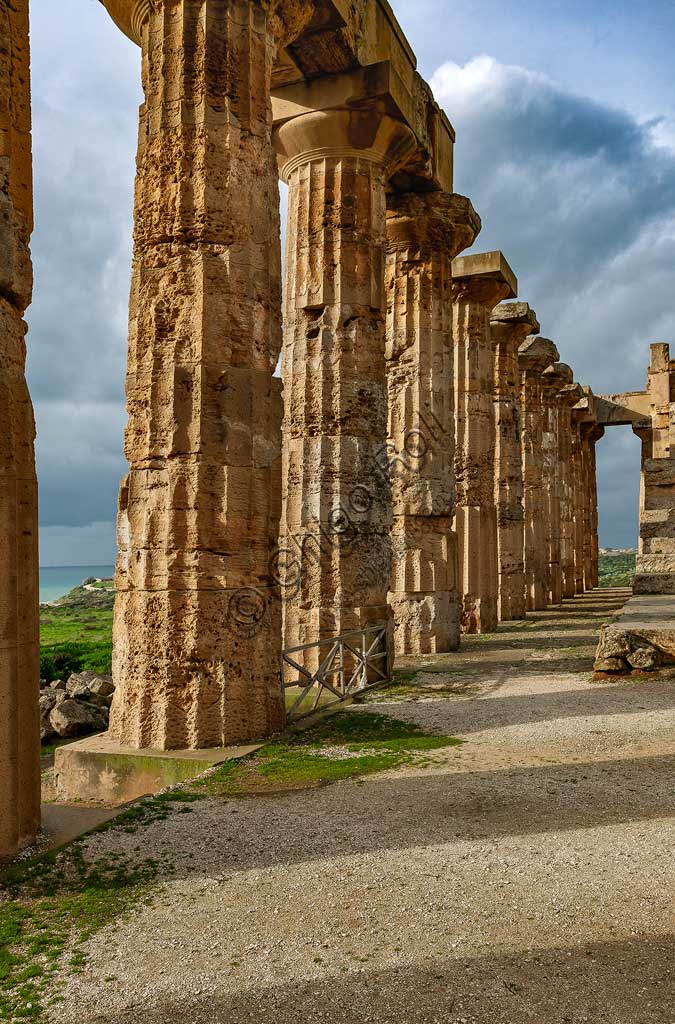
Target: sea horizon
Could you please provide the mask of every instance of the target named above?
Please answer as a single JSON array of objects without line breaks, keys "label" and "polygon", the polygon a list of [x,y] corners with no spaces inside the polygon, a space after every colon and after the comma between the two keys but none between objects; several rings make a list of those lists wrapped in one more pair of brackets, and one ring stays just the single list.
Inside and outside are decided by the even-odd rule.
[{"label": "sea horizon", "polygon": [[43,566],[39,567],[39,599],[41,603],[45,603],[57,600],[82,583],[86,579],[90,577],[99,578],[111,578],[114,574],[114,564],[101,564],[97,565]]}]

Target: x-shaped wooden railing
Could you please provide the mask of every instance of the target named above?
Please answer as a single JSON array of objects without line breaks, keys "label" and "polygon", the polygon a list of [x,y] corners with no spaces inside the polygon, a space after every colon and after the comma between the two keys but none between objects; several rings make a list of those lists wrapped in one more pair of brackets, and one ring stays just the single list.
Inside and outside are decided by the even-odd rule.
[{"label": "x-shaped wooden railing", "polygon": [[[355,693],[390,682],[393,670],[393,652],[390,626],[383,624],[349,632],[333,638],[288,649],[283,652],[281,674],[285,692],[295,688],[299,692],[286,712],[289,721],[297,720],[329,704],[343,701]],[[325,651],[316,670],[312,671],[294,657],[314,650]]]}]

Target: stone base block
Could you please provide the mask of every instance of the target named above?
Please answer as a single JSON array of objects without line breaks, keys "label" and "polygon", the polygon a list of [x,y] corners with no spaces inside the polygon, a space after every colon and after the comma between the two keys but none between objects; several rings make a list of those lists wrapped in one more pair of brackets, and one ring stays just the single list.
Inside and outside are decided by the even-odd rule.
[{"label": "stone base block", "polygon": [[634,578],[633,587],[635,595],[671,595],[675,594],[675,572],[652,573],[650,572],[638,572]]},{"label": "stone base block", "polygon": [[633,671],[650,671],[663,666],[675,666],[675,603],[671,597],[658,595],[638,595],[631,598],[616,617],[602,629],[594,666],[596,671],[627,674]]},{"label": "stone base block", "polygon": [[107,734],[101,734],[58,748],[55,753],[55,774],[58,799],[65,802],[78,801],[116,806],[143,796],[154,794],[169,786],[192,780],[210,768],[229,760],[241,758],[261,748],[260,744],[198,750],[175,750],[171,751],[141,750],[119,744]]}]

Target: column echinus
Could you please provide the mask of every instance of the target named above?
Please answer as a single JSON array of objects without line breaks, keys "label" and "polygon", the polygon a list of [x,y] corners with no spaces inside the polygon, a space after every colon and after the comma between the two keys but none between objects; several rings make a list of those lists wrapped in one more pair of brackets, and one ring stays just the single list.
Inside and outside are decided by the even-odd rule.
[{"label": "column echinus", "polygon": [[[523,423],[522,436],[522,455],[525,516],[524,550],[527,603],[527,611],[544,610],[549,603],[548,569],[550,540],[547,534],[549,527],[547,521],[548,501],[545,466],[546,454],[544,443],[547,415],[543,398],[544,386],[542,372],[558,359],[558,350],[551,340],[541,337],[533,337],[522,344],[519,351],[519,361],[521,376],[521,399]],[[553,465],[553,472],[557,473],[557,466]]]},{"label": "column echinus", "polygon": [[[272,377],[281,346],[278,172],[272,144],[271,73],[277,46],[311,16],[313,4],[288,4],[298,23],[285,22],[283,5],[245,0],[155,0],[136,4],[132,28],[141,43],[145,101],[141,108],[135,203],[135,230],[130,311],[126,451],[131,468],[121,487],[114,629],[114,675],[117,686],[109,731],[120,744],[163,749],[214,747],[270,734],[283,725],[285,714],[278,678],[280,651],[280,605],[269,569],[279,523],[273,478],[281,436]],[[124,3],[108,0],[110,12],[123,28]]]},{"label": "column echinus", "polygon": [[388,199],[386,291],[388,297],[386,358],[389,400],[389,459],[391,474],[393,519],[392,538],[392,578],[389,602],[393,610],[395,653],[402,655],[456,651],[460,641],[457,542],[453,528],[454,502],[454,417],[452,307],[452,258],[472,244],[480,229],[480,220],[468,199],[452,193],[393,193]]},{"label": "column echinus", "polygon": [[34,839],[40,824],[39,715],[38,709],[39,667],[37,515],[37,486],[34,455],[35,430],[32,406],[24,374],[26,352],[24,312],[32,296],[32,271],[29,245],[32,228],[32,175],[28,0],[0,0],[0,567],[0,821],[0,858],[11,856]]},{"label": "column echinus", "polygon": [[498,584],[497,521],[494,487],[495,453],[495,430],[493,400],[495,377],[494,352],[490,321],[491,312],[500,301],[517,296],[517,279],[500,251],[457,257],[453,262],[453,314],[456,448],[455,453],[456,497],[456,530],[458,539],[461,628],[466,633],[485,633],[495,629],[498,622],[497,588]]},{"label": "column echinus", "polygon": [[561,483],[561,503],[560,526],[561,533],[560,554],[560,562],[563,598],[572,598],[576,595],[575,558],[575,520],[577,496],[577,482],[576,466],[578,462],[578,431],[573,423],[572,408],[583,398],[583,391],[578,383],[569,383],[561,389],[556,398],[559,408],[559,448]]},{"label": "column echinus", "polygon": [[[284,422],[282,510],[280,547],[284,558],[284,647],[313,644],[351,630],[390,622],[388,595],[391,564],[391,493],[387,451],[387,385],[385,365],[385,295],[384,286],[386,187],[390,175],[406,160],[416,145],[410,127],[384,112],[382,103],[374,99],[354,108],[313,111],[289,119],[274,129],[282,179],[290,186],[285,274],[283,378],[285,411]],[[319,647],[303,655],[305,668],[315,668],[320,656]]]},{"label": "column echinus", "polygon": [[558,361],[548,366],[542,375],[542,399],[546,412],[544,436],[544,472],[548,497],[549,517],[547,523],[547,530],[549,557],[549,572],[548,576],[549,604],[556,605],[562,604],[563,596],[562,559],[561,551],[562,533],[561,523],[563,502],[564,468],[562,464],[562,455],[565,446],[561,433],[561,407],[558,397],[562,388],[573,382],[573,372],[568,365]]},{"label": "column echinus", "polygon": [[496,440],[495,457],[495,498],[497,510],[498,571],[498,611],[500,621],[524,619],[527,611],[524,557],[524,524],[523,465],[521,450],[521,436],[523,424],[521,409],[521,386],[518,356],[519,348],[526,338],[540,329],[535,313],[525,301],[499,304],[491,313],[491,328],[495,352],[495,382],[494,401]]}]

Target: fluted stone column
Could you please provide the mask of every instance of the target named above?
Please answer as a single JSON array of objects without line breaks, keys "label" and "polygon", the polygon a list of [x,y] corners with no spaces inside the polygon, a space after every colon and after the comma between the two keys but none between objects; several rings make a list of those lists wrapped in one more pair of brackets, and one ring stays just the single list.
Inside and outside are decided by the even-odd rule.
[{"label": "fluted stone column", "polygon": [[40,824],[39,643],[37,493],[34,453],[35,430],[32,406],[25,379],[26,325],[22,316],[32,297],[32,273],[29,245],[32,228],[32,175],[28,0],[0,0],[0,858],[10,856],[34,839]]},{"label": "fluted stone column", "polygon": [[280,650],[280,600],[270,572],[278,528],[278,507],[272,483],[280,439],[272,377],[281,347],[278,176],[272,141],[270,86],[278,33],[285,30],[275,4],[240,0],[156,0],[139,16],[145,101],[141,109],[135,207],[135,240],[130,312],[126,450],[131,469],[121,488],[114,640],[115,697],[109,731],[121,743],[143,748],[208,748],[268,735],[284,724],[285,712],[278,677]]},{"label": "fluted stone column", "polygon": [[598,516],[596,458],[596,444],[604,435],[604,427],[593,421],[582,423],[581,430],[582,454],[582,475],[584,491],[582,553],[583,587],[584,593],[593,589],[598,585],[597,573],[598,553]]},{"label": "fluted stone column", "polygon": [[546,452],[544,441],[547,425],[547,417],[543,397],[544,387],[542,377],[543,371],[558,359],[558,350],[553,342],[543,337],[532,337],[521,344],[518,357],[521,377],[522,439],[522,467],[524,486],[525,526],[524,554],[527,610],[544,610],[549,602],[549,561],[550,541],[547,520],[550,507],[545,466]]},{"label": "fluted stone column", "polygon": [[524,557],[524,504],[521,438],[523,419],[521,411],[521,387],[518,354],[519,347],[527,337],[540,329],[536,316],[527,303],[501,303],[492,311],[491,328],[495,353],[495,386],[494,399],[496,442],[495,453],[495,500],[497,512],[498,570],[498,613],[501,621],[524,619],[527,611]]},{"label": "fluted stone column", "polygon": [[495,381],[494,349],[490,323],[491,312],[498,303],[517,294],[517,280],[500,251],[456,258],[453,262],[453,314],[455,357],[454,375],[455,379],[456,427],[455,469],[457,488],[456,528],[459,554],[462,628],[465,633],[483,633],[495,630],[498,620],[497,588],[498,584],[497,524],[494,486],[495,458],[495,429],[493,400]]},{"label": "fluted stone column", "polygon": [[445,652],[456,649],[460,645],[457,540],[453,527],[455,489],[454,476],[454,413],[452,311],[452,258],[473,243],[481,224],[469,200],[459,195],[439,193],[394,193],[389,197],[387,215],[387,262],[386,266],[387,324],[388,439],[392,489],[392,576],[389,602],[393,612],[395,653],[409,655]]},{"label": "fluted stone column", "polygon": [[575,502],[576,498],[575,463],[576,445],[572,420],[572,408],[584,396],[579,384],[572,383],[563,387],[557,396],[559,411],[559,449],[561,480],[561,549],[560,560],[563,598],[573,598],[576,593],[575,564]]},{"label": "fluted stone column", "polygon": [[[281,539],[288,575],[284,591],[284,644],[293,647],[389,620],[388,596],[391,567],[391,493],[387,446],[387,379],[385,365],[385,309],[386,184],[389,176],[411,151],[415,140],[408,126],[382,113],[381,105],[374,103],[363,108],[308,113],[288,121],[274,131],[282,176],[289,186],[289,218],[287,235],[284,345],[282,369],[285,402],[283,492]],[[307,667],[315,665],[316,654],[304,658]]]},{"label": "fluted stone column", "polygon": [[562,387],[572,382],[573,374],[568,365],[557,361],[545,369],[542,375],[542,403],[544,410],[544,427],[543,438],[544,460],[543,464],[546,514],[545,543],[548,554],[547,585],[547,604],[555,606],[562,604],[563,594],[561,560],[561,512],[563,477],[560,452],[560,407],[557,397]]},{"label": "fluted stone column", "polygon": [[588,514],[586,510],[586,489],[584,477],[582,431],[582,417],[578,413],[578,405],[572,409],[572,470],[573,490],[572,494],[573,510],[573,563],[574,587],[575,595],[581,595],[584,591],[584,572],[583,568],[584,552],[584,530],[585,520],[587,525]]}]

